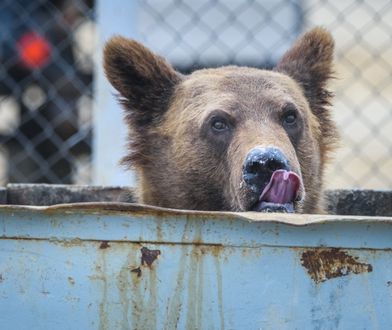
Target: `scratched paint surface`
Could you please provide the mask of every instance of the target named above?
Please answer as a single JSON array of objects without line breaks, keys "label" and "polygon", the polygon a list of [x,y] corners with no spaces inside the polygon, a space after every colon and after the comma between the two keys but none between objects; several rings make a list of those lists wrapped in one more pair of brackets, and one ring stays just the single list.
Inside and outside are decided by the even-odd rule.
[{"label": "scratched paint surface", "polygon": [[6,328],[23,329],[287,329],[345,329],[350,328],[379,329],[390,328],[392,324],[392,218],[328,218],[320,223],[296,226],[283,223],[297,218],[284,216],[280,222],[266,214],[264,221],[245,220],[242,215],[213,214],[161,213],[148,209],[142,212],[128,208],[113,211],[98,205],[94,208],[86,207],[37,209],[10,207],[0,208],[0,324]]}]

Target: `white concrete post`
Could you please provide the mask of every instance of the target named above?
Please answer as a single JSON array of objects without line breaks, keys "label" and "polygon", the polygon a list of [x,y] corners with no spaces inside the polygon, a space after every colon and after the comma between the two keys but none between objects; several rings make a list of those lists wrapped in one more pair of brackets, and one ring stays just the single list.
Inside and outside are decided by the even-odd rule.
[{"label": "white concrete post", "polygon": [[122,120],[122,109],[116,101],[114,96],[116,91],[112,88],[104,75],[102,64],[102,50],[105,43],[112,35],[119,34],[133,38],[137,38],[136,24],[137,10],[137,1],[133,0],[97,0],[96,5],[98,43],[95,57],[94,94],[93,145],[92,168],[93,166],[93,184],[98,185],[135,185],[135,178],[133,173],[124,170],[119,164],[119,160],[125,155],[126,151],[125,145],[126,141],[126,128]]}]

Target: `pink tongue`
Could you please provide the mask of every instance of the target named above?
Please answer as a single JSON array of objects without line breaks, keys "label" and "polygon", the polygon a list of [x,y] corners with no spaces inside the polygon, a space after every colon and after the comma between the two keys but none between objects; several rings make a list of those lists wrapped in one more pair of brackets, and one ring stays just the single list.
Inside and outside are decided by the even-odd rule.
[{"label": "pink tongue", "polygon": [[301,180],[297,174],[291,171],[281,170],[276,170],[272,175],[270,181],[261,194],[260,201],[262,201],[280,204],[284,204],[292,202],[296,199],[299,189]]}]

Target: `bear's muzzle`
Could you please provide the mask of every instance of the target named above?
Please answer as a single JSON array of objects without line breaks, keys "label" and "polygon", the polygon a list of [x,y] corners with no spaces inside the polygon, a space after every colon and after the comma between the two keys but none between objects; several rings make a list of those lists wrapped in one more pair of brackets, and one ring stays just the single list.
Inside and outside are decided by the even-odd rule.
[{"label": "bear's muzzle", "polygon": [[254,201],[251,207],[251,211],[266,212],[281,212],[294,213],[294,203],[300,199],[300,193],[302,182],[301,177],[291,169],[290,163],[280,149],[272,147],[264,148],[257,147],[251,150],[246,157],[243,167],[243,179],[249,189],[252,193]]}]

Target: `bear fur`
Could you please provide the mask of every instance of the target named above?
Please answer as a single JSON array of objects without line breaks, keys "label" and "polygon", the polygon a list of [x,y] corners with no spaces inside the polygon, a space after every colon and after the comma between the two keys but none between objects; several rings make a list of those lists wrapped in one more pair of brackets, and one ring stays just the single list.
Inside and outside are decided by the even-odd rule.
[{"label": "bear fur", "polygon": [[[295,213],[318,213],[323,211],[323,192],[325,167],[337,142],[337,130],[329,110],[332,94],[327,88],[327,83],[332,77],[334,42],[332,36],[325,29],[318,27],[306,33],[286,52],[273,70],[233,66],[198,70],[188,75],[180,74],[163,58],[155,54],[138,42],[118,36],[111,38],[104,50],[104,68],[108,79],[119,93],[119,100],[125,110],[125,119],[129,129],[129,154],[123,159],[123,163],[135,169],[139,179],[139,201],[146,204],[172,208],[204,210],[250,211],[258,196],[244,185],[243,173],[244,159],[252,148],[272,146],[282,151],[294,172],[301,178],[301,186],[294,204]],[[295,116],[295,123],[288,125],[286,120],[288,111]],[[224,118],[218,121],[212,118]]]}]

